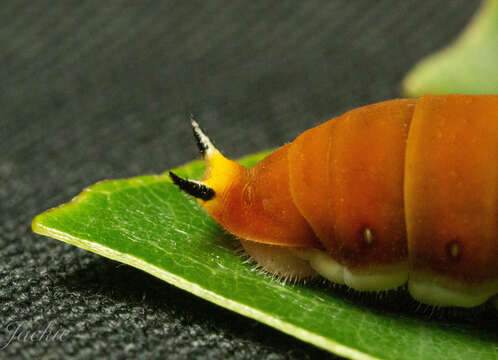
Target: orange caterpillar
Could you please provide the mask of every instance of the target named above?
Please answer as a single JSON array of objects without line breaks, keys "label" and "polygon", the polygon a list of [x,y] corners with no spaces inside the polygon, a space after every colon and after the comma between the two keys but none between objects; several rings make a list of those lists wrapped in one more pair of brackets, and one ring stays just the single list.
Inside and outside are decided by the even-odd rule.
[{"label": "orange caterpillar", "polygon": [[205,210],[228,231],[240,238],[244,248],[255,261],[268,271],[279,276],[300,279],[319,274],[333,282],[346,285],[361,292],[393,289],[407,283],[411,296],[422,303],[444,306],[472,307],[482,304],[498,292],[498,95],[427,95],[417,99],[402,99],[387,101],[355,109],[302,133],[292,142],[281,147],[254,166],[247,169],[224,157],[215,147],[193,120],[192,125],[207,166],[202,182],[184,179],[170,172],[173,180],[181,189],[196,197]]}]

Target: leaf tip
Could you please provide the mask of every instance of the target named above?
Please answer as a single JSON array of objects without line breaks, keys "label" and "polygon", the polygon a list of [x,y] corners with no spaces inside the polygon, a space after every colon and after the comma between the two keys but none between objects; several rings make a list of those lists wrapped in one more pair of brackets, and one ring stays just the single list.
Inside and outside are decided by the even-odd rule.
[{"label": "leaf tip", "polygon": [[37,215],[32,219],[31,224],[31,230],[35,233],[39,234],[44,235],[44,228],[42,224],[43,224],[43,217],[45,213],[42,213]]}]

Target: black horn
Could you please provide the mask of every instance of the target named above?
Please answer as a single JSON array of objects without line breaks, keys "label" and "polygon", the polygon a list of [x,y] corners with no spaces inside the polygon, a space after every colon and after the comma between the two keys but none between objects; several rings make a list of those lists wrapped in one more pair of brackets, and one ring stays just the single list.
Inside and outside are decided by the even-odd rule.
[{"label": "black horn", "polygon": [[199,182],[192,180],[182,178],[170,171],[169,175],[173,182],[183,191],[197,198],[201,199],[205,201],[211,200],[215,195],[215,191],[211,188]]},{"label": "black horn", "polygon": [[210,152],[214,151],[216,149],[215,148],[212,142],[200,127],[198,123],[195,120],[193,114],[191,114],[190,119],[191,124],[194,136],[195,136],[196,142],[200,152],[203,157]]}]

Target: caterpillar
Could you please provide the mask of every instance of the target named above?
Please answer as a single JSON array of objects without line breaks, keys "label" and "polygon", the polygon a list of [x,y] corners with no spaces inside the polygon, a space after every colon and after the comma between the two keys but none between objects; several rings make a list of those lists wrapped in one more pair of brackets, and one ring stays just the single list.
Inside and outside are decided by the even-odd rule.
[{"label": "caterpillar", "polygon": [[191,122],[197,144],[207,166],[202,181],[187,180],[170,171],[171,180],[182,190],[198,199],[199,203],[224,229],[238,237],[247,253],[264,269],[277,276],[301,279],[319,275],[337,284],[344,284],[358,291],[377,291],[394,289],[406,284],[411,297],[422,303],[439,306],[473,307],[484,303],[498,292],[498,95],[424,95],[417,99],[396,99],[356,108],[302,133],[293,141],[277,149],[254,166],[246,168],[222,155],[192,118]]}]

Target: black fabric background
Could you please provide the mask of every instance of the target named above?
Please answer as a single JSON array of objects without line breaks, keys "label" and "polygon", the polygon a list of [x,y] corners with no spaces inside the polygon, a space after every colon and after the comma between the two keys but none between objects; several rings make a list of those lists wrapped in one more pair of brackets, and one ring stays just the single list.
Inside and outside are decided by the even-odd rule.
[{"label": "black fabric background", "polygon": [[158,173],[198,157],[186,116],[192,111],[220,148],[232,158],[290,142],[300,132],[350,108],[399,96],[401,78],[417,60],[453,40],[479,5],[477,1],[462,0],[450,1],[304,1],[300,2],[244,1],[122,1],[2,1],[0,16],[0,345],[6,342],[12,322],[22,323],[25,330],[40,330],[52,321],[53,328],[68,331],[63,341],[49,342],[14,341],[0,351],[0,358],[155,358],[306,359],[331,355],[270,328],[192,296],[142,272],[30,231],[30,221],[37,213],[71,199],[85,187],[102,179],[129,177],[147,173]]}]

